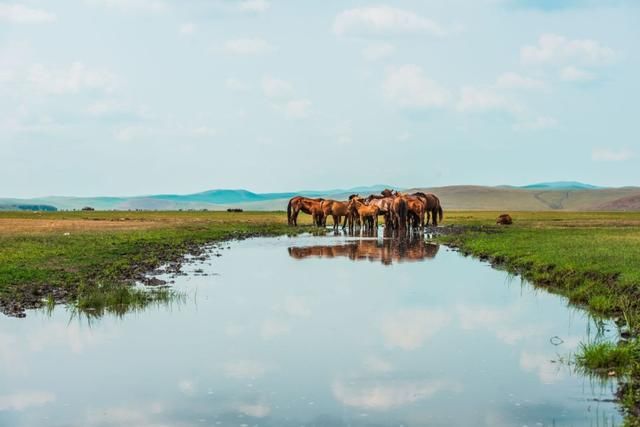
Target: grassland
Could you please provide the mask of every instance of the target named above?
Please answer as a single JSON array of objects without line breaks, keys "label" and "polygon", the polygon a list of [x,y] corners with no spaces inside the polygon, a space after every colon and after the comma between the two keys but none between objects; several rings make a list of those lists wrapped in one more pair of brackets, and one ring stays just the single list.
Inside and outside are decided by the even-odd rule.
[{"label": "grassland", "polygon": [[[186,253],[198,253],[203,244],[232,238],[280,234],[311,230],[309,216],[301,215],[300,222],[308,225],[294,230],[286,225],[284,212],[78,212],[32,213],[2,212],[0,216],[0,307],[6,312],[17,312],[25,308],[62,301],[97,312],[110,311],[117,313],[126,307],[140,308],[151,302],[168,298],[166,292],[151,297],[125,285],[165,263],[178,263]],[[596,375],[618,375],[620,382],[619,396],[628,415],[627,425],[640,425],[640,345],[637,337],[640,329],[640,213],[558,212],[511,212],[515,223],[510,226],[497,226],[494,222],[499,212],[455,211],[445,213],[445,220],[436,239],[477,257],[491,260],[501,267],[520,274],[536,284],[568,298],[572,303],[583,306],[596,315],[614,317],[626,339],[619,343],[588,343],[575,360],[580,366]]]}]

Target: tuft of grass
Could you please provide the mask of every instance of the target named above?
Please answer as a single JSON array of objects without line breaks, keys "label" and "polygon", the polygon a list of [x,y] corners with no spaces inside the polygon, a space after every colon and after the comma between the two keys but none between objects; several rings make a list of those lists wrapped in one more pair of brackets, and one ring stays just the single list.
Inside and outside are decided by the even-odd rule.
[{"label": "tuft of grass", "polygon": [[628,373],[632,367],[632,364],[637,361],[640,356],[640,347],[637,342],[623,342],[616,344],[606,341],[585,344],[582,343],[576,355],[576,366],[595,373],[606,374],[613,371],[617,375]]},{"label": "tuft of grass", "polygon": [[119,316],[122,316],[127,313],[141,310],[151,305],[169,304],[176,302],[183,302],[185,298],[184,294],[179,293],[174,290],[166,288],[152,289],[150,290],[126,285],[114,284],[100,284],[93,286],[81,285],[78,291],[78,295],[76,301],[72,303],[74,310],[80,312],[90,317],[100,317],[107,313]]}]

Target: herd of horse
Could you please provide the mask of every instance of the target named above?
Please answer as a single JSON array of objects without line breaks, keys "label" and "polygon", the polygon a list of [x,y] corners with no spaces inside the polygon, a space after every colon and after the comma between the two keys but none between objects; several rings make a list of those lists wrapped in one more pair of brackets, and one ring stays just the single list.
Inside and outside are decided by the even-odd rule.
[{"label": "herd of horse", "polygon": [[422,229],[431,222],[432,226],[437,226],[438,221],[442,221],[443,211],[440,201],[437,196],[431,193],[416,192],[411,194],[402,193],[385,188],[379,195],[372,194],[364,198],[356,194],[352,194],[347,201],[340,201],[328,199],[297,196],[290,199],[287,208],[288,225],[297,226],[297,219],[300,211],[312,216],[313,224],[320,227],[325,227],[327,218],[331,216],[333,220],[333,228],[336,232],[341,225],[343,230],[348,226],[350,231],[359,228],[366,231],[378,230],[378,216],[384,216],[385,229],[402,232],[413,229]]}]

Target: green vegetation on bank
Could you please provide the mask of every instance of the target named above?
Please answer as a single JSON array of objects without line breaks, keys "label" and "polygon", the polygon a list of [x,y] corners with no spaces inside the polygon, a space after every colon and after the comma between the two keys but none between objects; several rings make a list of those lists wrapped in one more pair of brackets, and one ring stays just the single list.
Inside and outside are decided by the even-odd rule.
[{"label": "green vegetation on bank", "polygon": [[446,224],[470,226],[462,232],[439,237],[439,241],[458,247],[463,251],[482,258],[489,258],[509,270],[520,274],[527,279],[554,292],[567,296],[572,303],[587,306],[596,314],[622,317],[633,331],[640,327],[640,241],[640,213],[549,213],[545,212],[529,213],[512,213],[514,224],[510,226],[497,226],[489,220],[497,216],[490,213],[475,213],[456,212],[448,217]]},{"label": "green vegetation on bank", "polygon": [[226,239],[247,237],[253,235],[276,235],[295,232],[286,225],[286,216],[282,213],[173,212],[93,212],[27,213],[11,212],[0,214],[0,303],[5,312],[19,312],[23,309],[41,305],[44,298],[70,302],[83,309],[89,308],[98,311],[121,305],[139,306],[168,296],[157,292],[146,295],[131,287],[123,287],[166,262],[178,262],[186,253],[197,253],[204,244]]},{"label": "green vegetation on bank", "polygon": [[617,393],[626,414],[625,425],[640,426],[640,296],[640,213],[568,213],[546,212],[511,212],[515,224],[508,226],[497,226],[491,222],[497,217],[497,212],[455,212],[448,216],[446,224],[461,226],[452,228],[453,232],[436,238],[441,242],[457,247],[463,252],[491,261],[500,267],[521,275],[538,286],[567,297],[570,302],[587,308],[595,315],[614,318],[623,338],[619,343],[603,342],[583,343],[574,361],[582,371],[599,378],[615,377],[619,383]]}]

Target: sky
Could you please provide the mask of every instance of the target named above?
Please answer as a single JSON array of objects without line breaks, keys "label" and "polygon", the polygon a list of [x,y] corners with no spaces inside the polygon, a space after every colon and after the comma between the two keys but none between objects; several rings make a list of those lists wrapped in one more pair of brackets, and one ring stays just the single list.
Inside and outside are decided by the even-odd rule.
[{"label": "sky", "polygon": [[191,193],[216,188],[243,188],[258,192],[340,188],[378,184],[407,187],[465,184],[490,185],[520,185],[544,181],[573,180],[606,186],[640,185],[640,133],[638,129],[640,86],[640,2],[631,0],[396,0],[392,2],[281,0],[0,0],[0,197],[120,195]]}]

